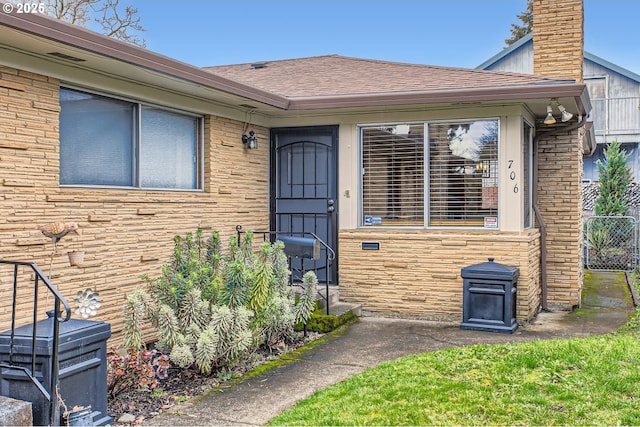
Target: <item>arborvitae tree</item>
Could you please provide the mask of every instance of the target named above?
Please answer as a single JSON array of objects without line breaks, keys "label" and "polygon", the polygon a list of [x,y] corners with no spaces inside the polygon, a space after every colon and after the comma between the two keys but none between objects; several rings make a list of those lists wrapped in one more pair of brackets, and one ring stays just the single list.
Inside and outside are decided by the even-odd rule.
[{"label": "arborvitae tree", "polygon": [[533,0],[527,0],[527,10],[516,16],[522,23],[522,25],[515,24],[511,24],[511,37],[504,42],[509,46],[531,32],[533,28]]},{"label": "arborvitae tree", "polygon": [[599,193],[595,206],[595,211],[596,215],[605,215],[609,216],[618,215],[625,215],[629,212],[625,194],[631,181],[631,173],[627,163],[629,156],[621,147],[619,143],[614,141],[609,146],[605,152],[605,159],[604,164],[599,160],[596,162],[598,167],[600,176]]}]

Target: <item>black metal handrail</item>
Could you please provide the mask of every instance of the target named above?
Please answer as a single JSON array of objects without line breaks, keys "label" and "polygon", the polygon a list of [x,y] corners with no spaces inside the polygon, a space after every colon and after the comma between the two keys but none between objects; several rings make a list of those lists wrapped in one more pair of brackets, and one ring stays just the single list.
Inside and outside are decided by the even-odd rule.
[{"label": "black metal handrail", "polygon": [[[277,239],[277,235],[301,236],[310,235],[315,239],[326,249],[325,274],[325,296],[318,292],[318,295],[325,300],[326,314],[329,315],[330,313],[329,285],[330,281],[329,272],[330,261],[335,260],[335,251],[325,242],[314,233],[312,232],[273,231],[251,231],[255,235],[262,235],[264,241],[273,237]],[[241,241],[241,234],[246,232],[242,230],[242,226],[237,224],[236,228],[238,243]],[[293,273],[292,275],[292,283],[293,281]],[[304,267],[304,260],[302,263]]]},{"label": "black metal handrail", "polygon": [[[60,425],[60,413],[59,409],[60,401],[58,394],[58,378],[59,374],[58,357],[58,351],[60,323],[69,320],[71,316],[71,309],[67,301],[53,285],[45,273],[34,263],[5,260],[0,259],[0,264],[8,264],[13,266],[13,282],[12,305],[9,351],[9,362],[0,362],[0,368],[20,370],[26,375],[48,402],[50,407],[50,425]],[[19,266],[30,268],[34,274],[33,285],[33,311],[32,315],[33,327],[31,341],[31,364],[29,368],[14,363],[14,346],[16,326],[16,316]],[[35,377],[36,367],[36,352],[38,309],[38,290],[41,283],[45,285],[47,291],[54,296],[53,317],[53,345],[51,361],[51,375],[48,389]],[[61,304],[64,308],[64,316],[61,317]]]}]

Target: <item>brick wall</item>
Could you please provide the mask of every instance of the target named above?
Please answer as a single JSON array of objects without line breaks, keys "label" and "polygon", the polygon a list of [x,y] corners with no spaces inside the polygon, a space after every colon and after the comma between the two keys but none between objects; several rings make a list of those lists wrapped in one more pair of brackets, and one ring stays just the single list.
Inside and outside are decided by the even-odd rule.
[{"label": "brick wall", "polygon": [[[417,315],[423,318],[457,320],[462,320],[463,280],[460,275],[462,268],[470,265],[486,262],[488,257],[494,257],[496,262],[520,268],[517,290],[517,316],[520,321],[530,320],[537,311],[540,296],[539,283],[539,234],[536,229],[521,233],[501,233],[472,230],[461,231],[355,229],[340,231],[340,295],[343,300],[362,302],[364,311]],[[361,242],[380,242],[380,251],[361,250]]]},{"label": "brick wall", "polygon": [[[59,188],[59,82],[54,79],[0,66],[0,258],[35,262],[47,273],[52,272],[53,283],[72,304],[76,291],[90,287],[100,292],[104,303],[96,320],[111,322],[114,343],[119,341],[122,327],[122,304],[126,296],[133,288],[143,284],[140,275],[159,276],[161,264],[168,262],[173,246],[173,237],[200,228],[221,231],[225,245],[239,223],[246,230],[268,230],[268,178],[269,174],[267,132],[265,128],[253,127],[261,143],[258,150],[244,150],[241,140],[242,122],[216,117],[205,117],[204,160],[205,192],[192,192]],[[61,240],[50,270],[51,241],[41,234],[37,227],[53,221],[77,221],[83,232],[82,236],[69,235]],[[86,250],[85,263],[80,267],[70,267],[66,253],[73,249]],[[5,270],[0,270],[0,297],[9,302],[11,296],[7,289],[11,282]],[[0,330],[8,329],[8,306],[1,310]],[[26,312],[20,323],[31,322]]]},{"label": "brick wall", "polygon": [[533,28],[534,74],[539,75],[571,79],[582,83],[583,77],[584,28],[583,9],[583,0],[533,0],[533,7],[534,23]]},{"label": "brick wall", "polygon": [[570,133],[566,132],[540,140],[538,148],[539,162],[539,206],[547,228],[547,256],[548,302],[550,307],[569,309],[579,304],[583,278],[583,263],[581,246],[582,240],[582,218],[583,212],[582,189],[582,152],[577,133],[574,131]]}]

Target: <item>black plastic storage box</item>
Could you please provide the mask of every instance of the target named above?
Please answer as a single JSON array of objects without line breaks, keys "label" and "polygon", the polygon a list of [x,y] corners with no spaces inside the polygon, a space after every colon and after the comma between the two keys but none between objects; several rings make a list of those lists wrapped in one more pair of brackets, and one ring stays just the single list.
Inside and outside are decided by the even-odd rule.
[{"label": "black plastic storage box", "polygon": [[460,328],[508,333],[512,333],[517,329],[518,325],[516,318],[516,299],[517,281],[519,274],[519,268],[495,263],[493,258],[488,258],[488,262],[466,267],[461,270],[461,276],[464,280],[463,309],[463,321]]},{"label": "black plastic storage box", "polygon": [[[91,418],[94,426],[110,424],[112,420],[107,411],[107,375],[106,342],[111,335],[110,325],[103,322],[71,319],[60,324],[59,345],[59,394],[69,411],[75,406],[92,407]],[[49,425],[50,409],[48,402],[24,373],[17,369],[2,368],[0,372],[0,394],[17,399],[32,402],[34,425]],[[37,322],[36,359],[36,371],[34,375],[44,386],[52,396],[52,391],[48,389],[51,383],[51,363],[53,352],[53,318]],[[31,362],[33,324],[16,328],[13,349],[13,364],[30,368]],[[11,331],[0,334],[0,361],[9,364]]]}]

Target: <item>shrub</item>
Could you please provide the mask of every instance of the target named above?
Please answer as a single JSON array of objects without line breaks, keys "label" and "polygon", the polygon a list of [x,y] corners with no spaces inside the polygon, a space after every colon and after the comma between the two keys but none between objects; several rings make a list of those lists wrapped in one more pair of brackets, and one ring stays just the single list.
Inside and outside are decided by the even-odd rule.
[{"label": "shrub", "polygon": [[233,367],[260,345],[272,346],[293,336],[295,323],[309,319],[315,301],[317,281],[313,272],[307,273],[303,286],[305,290],[297,304],[291,287],[287,286],[290,274],[282,242],[265,242],[257,252],[253,251],[253,234],[247,232],[240,243],[235,235],[230,241],[227,255],[221,252],[219,235],[214,231],[208,239],[203,238],[202,230],[198,230],[195,235],[188,233],[185,238],[176,236],[172,263],[163,265],[161,276],[154,280],[145,275],[143,279],[147,282],[148,290],[137,289],[129,295],[125,303],[125,326],[124,333],[126,345],[138,348],[143,348],[142,330],[145,322],[149,321],[156,330],[159,339],[156,346],[167,353],[174,364],[182,368],[194,367],[203,373],[210,373],[214,368]]},{"label": "shrub", "polygon": [[603,227],[598,227],[596,222],[594,227],[590,231],[588,241],[589,247],[593,249],[598,252],[602,251],[610,246],[612,242],[612,239],[608,229]]},{"label": "shrub", "polygon": [[595,211],[596,215],[627,215],[628,209],[627,201],[625,195],[628,187],[631,182],[631,173],[627,163],[629,156],[621,147],[619,143],[614,141],[609,146],[605,152],[605,162],[596,161],[600,176],[599,193],[595,206]]},{"label": "shrub", "polygon": [[107,357],[107,376],[108,392],[110,396],[114,396],[121,392],[132,388],[143,389],[151,391],[159,385],[159,380],[167,377],[170,366],[167,356],[161,354],[156,350],[142,350],[134,348],[122,349],[114,349],[109,350]]}]

